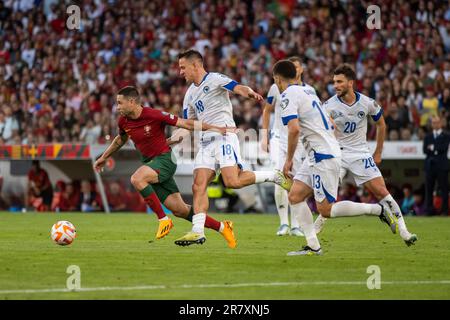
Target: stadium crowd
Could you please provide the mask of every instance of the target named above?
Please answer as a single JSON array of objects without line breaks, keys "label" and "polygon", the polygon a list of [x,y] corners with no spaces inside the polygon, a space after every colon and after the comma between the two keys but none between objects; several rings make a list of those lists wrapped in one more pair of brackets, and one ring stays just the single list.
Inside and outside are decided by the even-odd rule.
[{"label": "stadium crowd", "polygon": [[[367,29],[367,8],[373,1],[278,0],[270,1],[207,0],[201,1],[142,1],[89,0],[70,2],[79,4],[81,16],[80,29],[70,30],[66,27],[68,3],[51,0],[0,0],[0,144],[21,144],[55,142],[108,143],[116,133],[115,92],[125,85],[136,85],[144,98],[143,104],[181,115],[183,98],[187,85],[179,75],[177,56],[183,50],[192,47],[203,53],[208,70],[221,72],[265,95],[272,83],[271,68],[277,60],[293,55],[301,56],[305,66],[304,81],[315,87],[322,101],[333,95],[332,72],[339,63],[348,62],[355,66],[357,73],[356,89],[377,100],[384,110],[389,140],[422,140],[430,128],[430,116],[440,114],[444,129],[449,129],[450,111],[450,7],[447,1],[402,0],[394,1],[374,1],[381,9],[381,29]],[[261,104],[232,95],[235,119],[240,129],[260,128]],[[375,125],[368,130],[368,139],[375,140]]]},{"label": "stadium crowd", "polygon": [[[341,62],[350,62],[356,67],[358,78],[356,86],[359,91],[376,99],[384,107],[389,140],[421,140],[427,130],[430,115],[441,114],[447,129],[450,112],[450,8],[446,1],[383,1],[381,5],[381,30],[371,30],[366,27],[368,1],[234,1],[230,0],[206,1],[80,1],[81,22],[79,31],[66,29],[67,6],[64,2],[27,0],[7,1],[0,3],[0,106],[0,143],[67,142],[105,143],[116,133],[114,92],[126,85],[137,85],[145,97],[144,104],[180,115],[186,84],[178,75],[177,54],[185,48],[194,47],[204,55],[208,69],[221,72],[265,94],[271,83],[271,68],[275,61],[294,54],[303,58],[306,69],[304,80],[315,87],[323,101],[333,94],[331,71]],[[233,95],[235,118],[240,127],[258,129],[262,106],[250,100],[241,100]],[[369,138],[374,139],[375,130],[369,130]]]}]

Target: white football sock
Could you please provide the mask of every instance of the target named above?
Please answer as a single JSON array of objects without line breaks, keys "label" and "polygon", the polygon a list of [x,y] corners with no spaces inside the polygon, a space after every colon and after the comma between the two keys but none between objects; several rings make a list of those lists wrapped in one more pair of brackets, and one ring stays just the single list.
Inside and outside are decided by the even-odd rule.
[{"label": "white football sock", "polygon": [[299,217],[297,216],[298,212],[294,212],[296,211],[292,209],[292,205],[290,205],[290,219],[291,225],[290,223],[291,229],[295,228],[299,228],[300,227],[299,222]]},{"label": "white football sock", "polygon": [[294,214],[294,216],[298,217],[298,222],[305,236],[308,246],[314,250],[320,249],[320,244],[315,232],[313,221],[313,217],[310,209],[305,201],[295,204],[291,205],[291,209]]},{"label": "white football sock", "polygon": [[224,223],[222,222],[220,222],[220,225],[219,232],[222,233],[224,229]]},{"label": "white football sock", "polygon": [[274,181],[275,177],[275,172],[273,171],[253,171],[253,172],[255,175],[255,183],[272,182]]},{"label": "white football sock", "polygon": [[410,234],[406,226],[401,210],[399,206],[392,196],[391,193],[384,198],[379,202],[381,203],[389,208],[391,208],[392,212],[397,216],[398,220],[398,225],[400,236],[404,239],[410,238]]},{"label": "white football sock", "polygon": [[321,230],[327,219],[328,218],[324,217],[320,214],[319,214],[314,223],[314,224],[316,231],[319,229]]},{"label": "white football sock", "polygon": [[331,218],[341,217],[348,216],[373,215],[379,216],[381,213],[381,205],[377,204],[358,203],[350,201],[340,201],[333,204],[330,215]]},{"label": "white football sock", "polygon": [[288,214],[288,204],[289,206],[288,197],[288,192],[284,189],[279,186],[280,185],[275,185],[274,189],[274,193],[275,201],[279,217],[280,217],[280,225],[289,225]]},{"label": "white football sock", "polygon": [[159,221],[167,220],[170,218],[167,216],[162,217],[164,218],[159,219]]},{"label": "white football sock", "polygon": [[192,232],[204,235],[204,226],[206,218],[206,214],[204,213],[198,213],[193,215],[192,222],[193,223]]}]

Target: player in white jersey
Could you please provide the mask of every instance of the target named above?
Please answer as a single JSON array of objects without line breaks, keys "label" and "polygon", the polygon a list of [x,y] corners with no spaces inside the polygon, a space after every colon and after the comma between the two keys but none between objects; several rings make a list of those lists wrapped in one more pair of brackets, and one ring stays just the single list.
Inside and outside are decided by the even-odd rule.
[{"label": "player in white jersey", "polygon": [[[374,100],[353,90],[353,82],[356,78],[354,70],[348,64],[344,64],[335,69],[333,80],[336,94],[324,103],[324,108],[334,121],[336,128],[336,136],[342,150],[342,161],[340,177],[341,181],[346,175],[351,176],[358,186],[363,185],[382,203],[389,207],[397,217],[400,236],[409,247],[417,241],[417,236],[408,231],[399,206],[387,189],[383,178],[377,166],[381,163],[381,156],[385,135],[386,125],[382,114],[383,110]],[[377,131],[376,139],[377,143],[375,151],[371,154],[366,140],[367,128],[367,119],[370,115],[375,120]],[[320,216],[315,221],[316,232],[320,232],[326,219]]]},{"label": "player in white jersey", "polygon": [[[283,170],[286,175],[290,175],[293,167],[293,159],[299,138],[301,137],[308,159],[302,166],[308,166],[309,170],[301,170],[295,174],[294,181],[288,196],[292,207],[298,211],[299,222],[308,244],[298,251],[289,252],[288,255],[321,255],[322,251],[314,227],[312,214],[305,201],[313,191],[317,208],[320,214],[326,217],[333,217],[348,216],[347,209],[352,213],[356,212],[360,215],[365,214],[378,216],[383,215],[392,229],[396,228],[396,217],[387,207],[380,204],[366,204],[347,201],[335,203],[337,197],[341,157],[341,151],[334,134],[334,127],[328,116],[322,109],[321,102],[314,91],[298,85],[296,81],[296,72],[294,64],[286,59],[276,63],[273,69],[273,75],[275,82],[282,93],[281,98],[282,120],[284,125],[288,125],[288,148],[286,161]],[[310,173],[305,175],[304,171]]]},{"label": "player in white jersey", "polygon": [[[222,135],[212,131],[201,133],[200,145],[195,161],[193,191],[193,201],[194,211],[192,231],[174,242],[178,245],[202,244],[206,239],[204,233],[204,225],[209,203],[207,193],[207,185],[214,179],[216,172],[216,165],[220,166],[222,178],[226,187],[236,189],[257,183],[272,182],[279,184],[286,189],[290,188],[292,181],[286,178],[281,171],[246,171],[242,170],[239,141],[236,133],[232,132]],[[229,96],[229,92],[233,92],[247,98],[251,98],[262,102],[262,97],[247,86],[242,85],[222,74],[208,72],[204,69],[202,56],[198,51],[189,50],[179,55],[179,63],[180,73],[191,84],[186,93],[183,105],[183,112],[187,119],[196,119],[212,124],[219,124],[223,127],[236,128],[233,117],[232,106]]]},{"label": "player in white jersey", "polygon": [[[280,103],[281,97],[278,87],[274,83],[269,90],[263,111],[262,120],[262,128],[266,134],[263,134],[261,142],[263,151],[269,151],[271,162],[275,169],[282,170],[285,162],[287,151],[287,128],[282,124]],[[274,189],[274,196],[276,206],[280,220],[280,226],[276,234],[279,236],[287,235],[304,236],[299,226],[298,220],[295,216],[295,211],[291,208],[290,212],[291,214],[290,221],[291,225],[289,229],[289,217],[288,213],[289,209],[288,195],[288,191],[275,184]],[[297,75],[297,83],[314,91],[314,88],[301,81],[303,69],[300,57],[294,56],[287,59],[295,64]],[[300,142],[294,156],[294,171],[298,171],[305,157],[304,150]],[[272,129],[268,131],[270,120],[270,116],[273,112],[274,116]]]}]

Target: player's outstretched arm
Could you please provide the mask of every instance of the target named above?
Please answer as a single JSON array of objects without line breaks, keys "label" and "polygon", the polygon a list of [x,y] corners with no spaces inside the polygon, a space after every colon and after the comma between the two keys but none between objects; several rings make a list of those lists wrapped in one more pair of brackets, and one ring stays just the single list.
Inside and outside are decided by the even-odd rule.
[{"label": "player's outstretched arm", "polygon": [[186,136],[190,135],[190,131],[184,128],[179,128],[175,130],[170,138],[166,139],[166,141],[169,146],[175,144],[177,144],[183,141]]},{"label": "player's outstretched arm", "polygon": [[236,85],[233,90],[233,92],[247,98],[250,98],[260,101],[264,100],[262,96],[255,92],[254,90],[247,86],[243,85]]},{"label": "player's outstretched arm", "polygon": [[121,148],[127,141],[128,139],[128,135],[124,134],[125,135],[117,135],[112,142],[99,158],[98,158],[94,164],[94,169],[98,172],[100,172],[105,164],[107,159],[115,152]]},{"label": "player's outstretched arm", "polygon": [[220,127],[208,124],[204,122],[190,119],[184,119],[178,118],[177,122],[175,126],[186,129],[192,131],[196,130],[207,131],[215,131],[224,134],[228,131],[236,130],[233,128]]},{"label": "player's outstretched arm", "polygon": [[292,174],[289,172],[292,170],[294,154],[297,147],[298,141],[300,134],[300,126],[297,119],[293,119],[288,122],[288,147],[286,161],[283,170],[283,174],[284,172],[285,176],[292,177]]},{"label": "player's outstretched arm", "polygon": [[386,124],[383,116],[381,116],[376,123],[376,148],[373,154],[373,158],[375,162],[377,165],[381,163],[382,159],[382,152],[386,134]]}]

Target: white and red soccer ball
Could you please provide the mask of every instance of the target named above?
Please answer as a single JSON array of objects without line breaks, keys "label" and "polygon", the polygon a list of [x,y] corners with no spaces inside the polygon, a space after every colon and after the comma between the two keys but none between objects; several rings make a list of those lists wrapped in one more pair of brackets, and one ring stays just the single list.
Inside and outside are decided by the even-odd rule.
[{"label": "white and red soccer ball", "polygon": [[59,245],[64,245],[62,246],[68,245],[72,243],[76,237],[76,231],[75,227],[71,222],[67,221],[59,221],[53,225],[51,229],[51,237],[53,241]]}]

